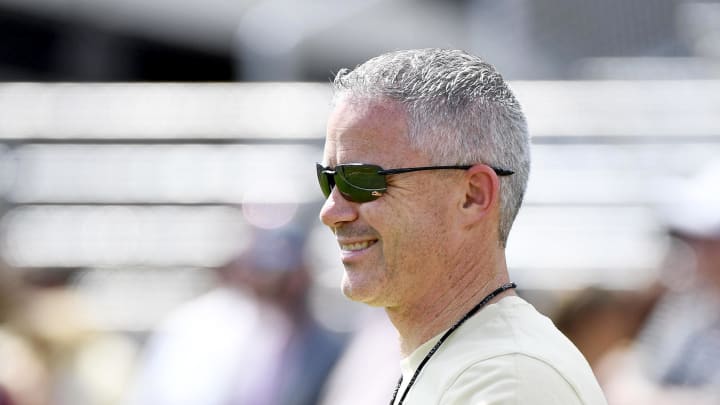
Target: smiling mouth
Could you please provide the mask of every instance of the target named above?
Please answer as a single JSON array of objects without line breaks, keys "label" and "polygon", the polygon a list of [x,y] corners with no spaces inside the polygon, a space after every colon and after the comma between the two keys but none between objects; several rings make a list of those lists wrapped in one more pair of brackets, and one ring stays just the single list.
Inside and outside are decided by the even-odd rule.
[{"label": "smiling mouth", "polygon": [[366,249],[371,246],[375,244],[378,240],[370,240],[366,241],[363,241],[354,243],[346,244],[340,244],[340,247],[342,251],[358,251]]}]

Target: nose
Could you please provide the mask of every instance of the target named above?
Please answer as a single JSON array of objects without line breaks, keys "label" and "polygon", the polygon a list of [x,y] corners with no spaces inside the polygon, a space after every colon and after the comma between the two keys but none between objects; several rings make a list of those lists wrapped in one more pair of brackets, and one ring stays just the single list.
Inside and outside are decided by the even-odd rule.
[{"label": "nose", "polygon": [[328,198],[327,198],[320,211],[319,217],[322,222],[333,230],[344,223],[352,222],[357,219],[358,213],[358,203],[351,202],[345,199],[336,187],[334,187]]}]

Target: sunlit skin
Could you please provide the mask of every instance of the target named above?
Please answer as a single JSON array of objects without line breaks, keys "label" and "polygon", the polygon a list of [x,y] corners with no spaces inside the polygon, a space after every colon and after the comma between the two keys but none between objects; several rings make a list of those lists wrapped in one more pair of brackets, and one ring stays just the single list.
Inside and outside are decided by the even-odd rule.
[{"label": "sunlit skin", "polygon": [[[508,280],[504,252],[497,241],[497,224],[499,216],[499,179],[488,166],[479,164],[466,171],[461,170],[417,172],[388,176],[388,191],[377,200],[363,204],[346,201],[335,188],[321,209],[320,218],[335,234],[341,249],[341,258],[345,269],[342,285],[343,293],[351,299],[384,308],[401,336],[401,349],[405,355],[451,325],[484,296]],[[428,156],[411,147],[404,108],[399,104],[388,100],[366,100],[342,99],[337,103],[328,123],[323,165],[333,167],[338,164],[358,162],[376,164],[386,168],[425,166],[434,164]]]}]

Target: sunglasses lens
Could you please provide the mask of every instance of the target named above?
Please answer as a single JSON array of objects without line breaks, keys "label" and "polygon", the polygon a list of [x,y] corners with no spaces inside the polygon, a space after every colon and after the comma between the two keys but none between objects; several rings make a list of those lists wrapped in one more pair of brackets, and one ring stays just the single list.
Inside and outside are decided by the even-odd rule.
[{"label": "sunglasses lens", "polygon": [[324,196],[327,199],[336,185],[344,198],[353,202],[365,202],[372,201],[380,197],[386,189],[386,183],[385,176],[377,173],[383,169],[376,165],[358,164],[338,165],[334,171],[326,168],[317,162],[316,169],[319,184]]},{"label": "sunglasses lens", "polygon": [[358,202],[367,202],[377,199],[386,189],[386,183],[385,176],[377,173],[382,170],[378,165],[356,164],[341,165],[336,168],[337,172],[336,178],[337,186],[344,197],[351,201]]},{"label": "sunglasses lens", "polygon": [[332,175],[325,172],[326,169],[319,163],[316,166],[316,170],[319,183],[323,194],[325,198],[329,197],[332,190],[334,181],[331,177]]}]

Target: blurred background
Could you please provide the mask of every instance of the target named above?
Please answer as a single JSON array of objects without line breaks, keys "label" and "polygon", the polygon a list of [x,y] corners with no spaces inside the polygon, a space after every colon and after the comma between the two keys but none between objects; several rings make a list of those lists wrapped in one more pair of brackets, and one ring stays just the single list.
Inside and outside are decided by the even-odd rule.
[{"label": "blurred background", "polygon": [[[717,403],[720,370],[705,360],[720,355],[720,178],[711,166],[720,159],[720,2],[685,0],[393,0],[265,0],[145,1],[129,0],[0,0],[0,404],[346,404],[357,364],[378,364],[389,376],[353,395],[360,404],[387,400],[397,377],[396,352],[372,339],[389,333],[375,311],[346,301],[338,289],[342,271],[333,237],[316,219],[321,200],[312,165],[321,155],[333,73],[386,51],[417,47],[459,47],[488,59],[509,80],[528,117],[533,143],[533,165],[528,193],[508,244],[509,266],[522,295],[554,320],[585,352],[613,403]],[[247,369],[269,378],[251,380]]]}]

